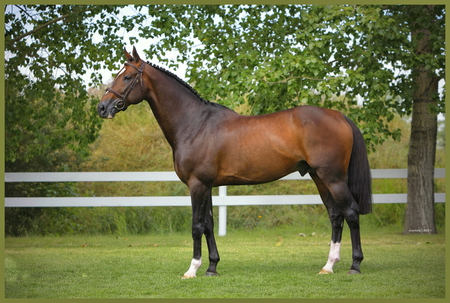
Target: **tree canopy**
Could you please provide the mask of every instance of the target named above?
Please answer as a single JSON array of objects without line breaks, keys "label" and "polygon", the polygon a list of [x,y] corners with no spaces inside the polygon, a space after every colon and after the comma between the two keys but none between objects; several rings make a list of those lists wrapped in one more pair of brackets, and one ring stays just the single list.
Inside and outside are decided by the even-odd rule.
[{"label": "tree canopy", "polygon": [[[151,5],[134,7],[134,14],[120,15],[121,6],[75,5],[10,5],[5,8],[5,74],[7,142],[6,149],[6,161],[14,161],[21,153],[27,163],[32,155],[42,152],[45,145],[73,142],[71,146],[78,151],[95,139],[100,122],[96,117],[81,77],[87,69],[99,70],[104,67],[115,71],[122,60],[121,54],[124,43],[118,30],[135,31],[139,35],[131,38],[131,44],[141,38],[154,38],[155,44],[144,50],[149,57],[155,57],[172,67],[182,62],[188,65],[188,79],[204,97],[233,108],[244,103],[249,105],[253,114],[265,113],[303,104],[313,104],[342,110],[359,124],[371,149],[390,135],[397,139],[400,131],[389,129],[387,125],[395,113],[410,114],[412,109],[413,73],[423,64],[440,79],[444,79],[444,6],[435,6],[433,13],[436,17],[432,25],[432,51],[422,54],[417,52],[417,46],[411,36],[411,29],[429,21],[420,11],[408,6],[298,5]],[[40,136],[39,130],[50,120],[55,120],[59,119],[53,136],[44,144],[28,145],[28,153],[22,153],[20,140],[26,136]],[[443,93],[435,96],[435,111],[443,112]],[[165,55],[169,50],[176,50],[180,53],[175,62],[169,62]],[[91,85],[102,84],[101,74],[93,72]]]},{"label": "tree canopy", "polygon": [[[152,18],[150,25],[138,27],[140,36],[146,38],[156,38],[158,42],[146,51],[149,56],[158,55],[161,61],[165,50],[176,49],[180,54],[176,61],[188,63],[188,77],[202,94],[211,99],[232,107],[245,103],[250,105],[254,114],[266,113],[304,104],[318,105],[344,111],[359,124],[370,147],[380,144],[387,137],[399,138],[399,131],[389,129],[387,125],[395,113],[411,115],[414,72],[423,64],[440,79],[444,78],[445,51],[444,38],[445,33],[444,6],[435,6],[432,12],[436,17],[431,27],[432,52],[422,54],[417,52],[417,42],[412,39],[411,32],[414,28],[429,23],[429,18],[423,15],[420,8],[405,6],[303,5],[237,5],[215,6],[160,6],[139,7]],[[436,111],[443,111],[443,95],[435,95]]]}]

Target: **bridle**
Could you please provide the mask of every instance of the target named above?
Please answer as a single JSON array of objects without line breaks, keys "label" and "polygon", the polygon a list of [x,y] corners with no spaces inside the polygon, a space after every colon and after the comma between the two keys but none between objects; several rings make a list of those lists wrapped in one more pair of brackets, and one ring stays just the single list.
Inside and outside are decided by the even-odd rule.
[{"label": "bridle", "polygon": [[141,89],[141,93],[143,93],[142,74],[144,69],[144,65],[145,63],[143,60],[140,69],[135,66],[132,64],[127,62],[125,63],[123,68],[119,71],[118,75],[124,70],[126,66],[129,66],[133,68],[139,72],[134,76],[134,77],[131,83],[130,82],[124,91],[123,95],[119,93],[112,88],[116,82],[117,78],[115,79],[111,85],[111,86],[106,89],[106,92],[110,92],[120,99],[115,102],[114,108],[120,111],[125,111],[130,104],[127,100],[127,97],[135,87],[138,82],[140,82]]}]

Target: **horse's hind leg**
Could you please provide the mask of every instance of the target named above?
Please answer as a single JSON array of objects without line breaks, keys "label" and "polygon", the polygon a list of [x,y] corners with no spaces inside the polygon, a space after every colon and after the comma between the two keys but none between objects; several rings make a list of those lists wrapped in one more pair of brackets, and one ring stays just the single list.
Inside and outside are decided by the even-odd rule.
[{"label": "horse's hind leg", "polygon": [[342,181],[333,182],[325,183],[336,203],[336,209],[339,209],[341,213],[345,219],[350,229],[351,238],[352,244],[352,256],[353,262],[349,274],[360,273],[360,264],[363,259],[363,255],[361,245],[360,236],[359,213],[359,208],[350,191],[348,187],[346,182]]},{"label": "horse's hind leg", "polygon": [[310,174],[316,185],[319,191],[322,200],[327,209],[332,228],[332,233],[330,245],[330,249],[327,262],[326,264],[318,274],[324,274],[333,273],[333,268],[334,264],[340,260],[340,248],[342,236],[343,224],[344,217],[340,210],[336,206],[336,204],[329,190],[318,176],[314,173],[310,173]]}]

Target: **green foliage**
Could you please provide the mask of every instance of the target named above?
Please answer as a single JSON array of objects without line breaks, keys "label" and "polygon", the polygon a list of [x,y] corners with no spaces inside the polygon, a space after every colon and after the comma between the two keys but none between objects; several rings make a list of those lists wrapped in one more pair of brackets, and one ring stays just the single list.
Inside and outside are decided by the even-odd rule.
[{"label": "green foliage", "polygon": [[[180,53],[176,60],[188,64],[188,76],[203,95],[233,108],[248,102],[254,114],[271,112],[303,104],[318,105],[343,111],[360,125],[371,151],[389,137],[398,139],[401,133],[396,129],[388,129],[388,122],[393,119],[395,113],[410,114],[412,107],[412,94],[414,83],[414,70],[424,64],[440,79],[444,78],[445,52],[442,42],[444,35],[444,6],[435,6],[432,16],[436,19],[432,22],[422,15],[420,6],[297,5],[268,5],[180,6],[152,5],[139,8],[151,16],[150,25],[137,28],[140,36],[146,38],[158,38],[157,43],[146,51],[150,57],[157,56],[159,60],[175,65],[163,57],[166,51],[174,49]],[[431,38],[432,52],[423,56],[416,56],[416,43],[411,38],[411,32],[424,25],[428,26],[433,34]],[[443,96],[435,96],[439,111],[443,111]],[[358,98],[362,99],[364,107],[355,107]],[[333,97],[345,93],[345,102]],[[194,46],[191,37],[197,40]]]},{"label": "green foliage", "polygon": [[[16,172],[79,171],[83,162],[89,154],[89,145],[97,138],[101,123],[96,111],[97,100],[88,94],[82,77],[87,69],[104,67],[115,68],[120,54],[121,39],[115,35],[115,16],[111,15],[118,12],[120,7],[112,6],[35,5],[6,5],[5,10],[5,34],[4,38],[5,58],[5,172]],[[38,227],[43,234],[76,230],[76,226],[72,226],[69,217],[73,215],[71,210],[64,209],[44,210],[39,208],[23,209],[13,209],[7,208],[6,213],[7,234],[16,235],[35,233]],[[7,183],[5,187],[6,196],[76,196],[73,184],[29,183]],[[103,80],[94,72],[91,84],[99,84]],[[103,33],[104,39],[100,42],[96,42],[95,34]]]},{"label": "green foliage", "polygon": [[[96,21],[100,15],[118,13],[119,7],[109,6],[31,5],[7,5],[5,9],[5,103],[6,146],[5,157],[7,171],[48,171],[75,170],[81,159],[85,158],[88,152],[87,147],[96,139],[101,123],[97,116],[95,108],[97,102],[88,95],[82,76],[87,68],[99,69],[102,63],[106,63],[108,67],[114,68],[120,52],[116,46],[121,44],[121,40],[114,35],[113,24],[109,24],[107,20],[114,20],[113,16]],[[105,36],[103,42],[95,43],[95,35],[102,31]],[[102,79],[95,73],[92,78],[94,84],[99,84]]]},{"label": "green foliage", "polygon": [[6,208],[5,233],[9,236],[30,236],[34,235],[45,236],[62,236],[80,234],[132,235],[179,232],[189,230],[191,219],[191,213],[190,208],[184,207],[128,207],[112,208],[107,207],[103,208]]}]

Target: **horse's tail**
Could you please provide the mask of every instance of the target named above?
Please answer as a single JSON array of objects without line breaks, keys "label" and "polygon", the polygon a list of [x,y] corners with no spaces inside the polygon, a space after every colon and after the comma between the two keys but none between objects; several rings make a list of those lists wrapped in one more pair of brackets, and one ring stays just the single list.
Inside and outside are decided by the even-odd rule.
[{"label": "horse's tail", "polygon": [[348,171],[348,186],[353,196],[359,207],[359,214],[369,214],[372,210],[372,196],[371,175],[365,142],[361,132],[352,120],[345,116],[344,116],[351,127],[353,132],[353,146]]}]

